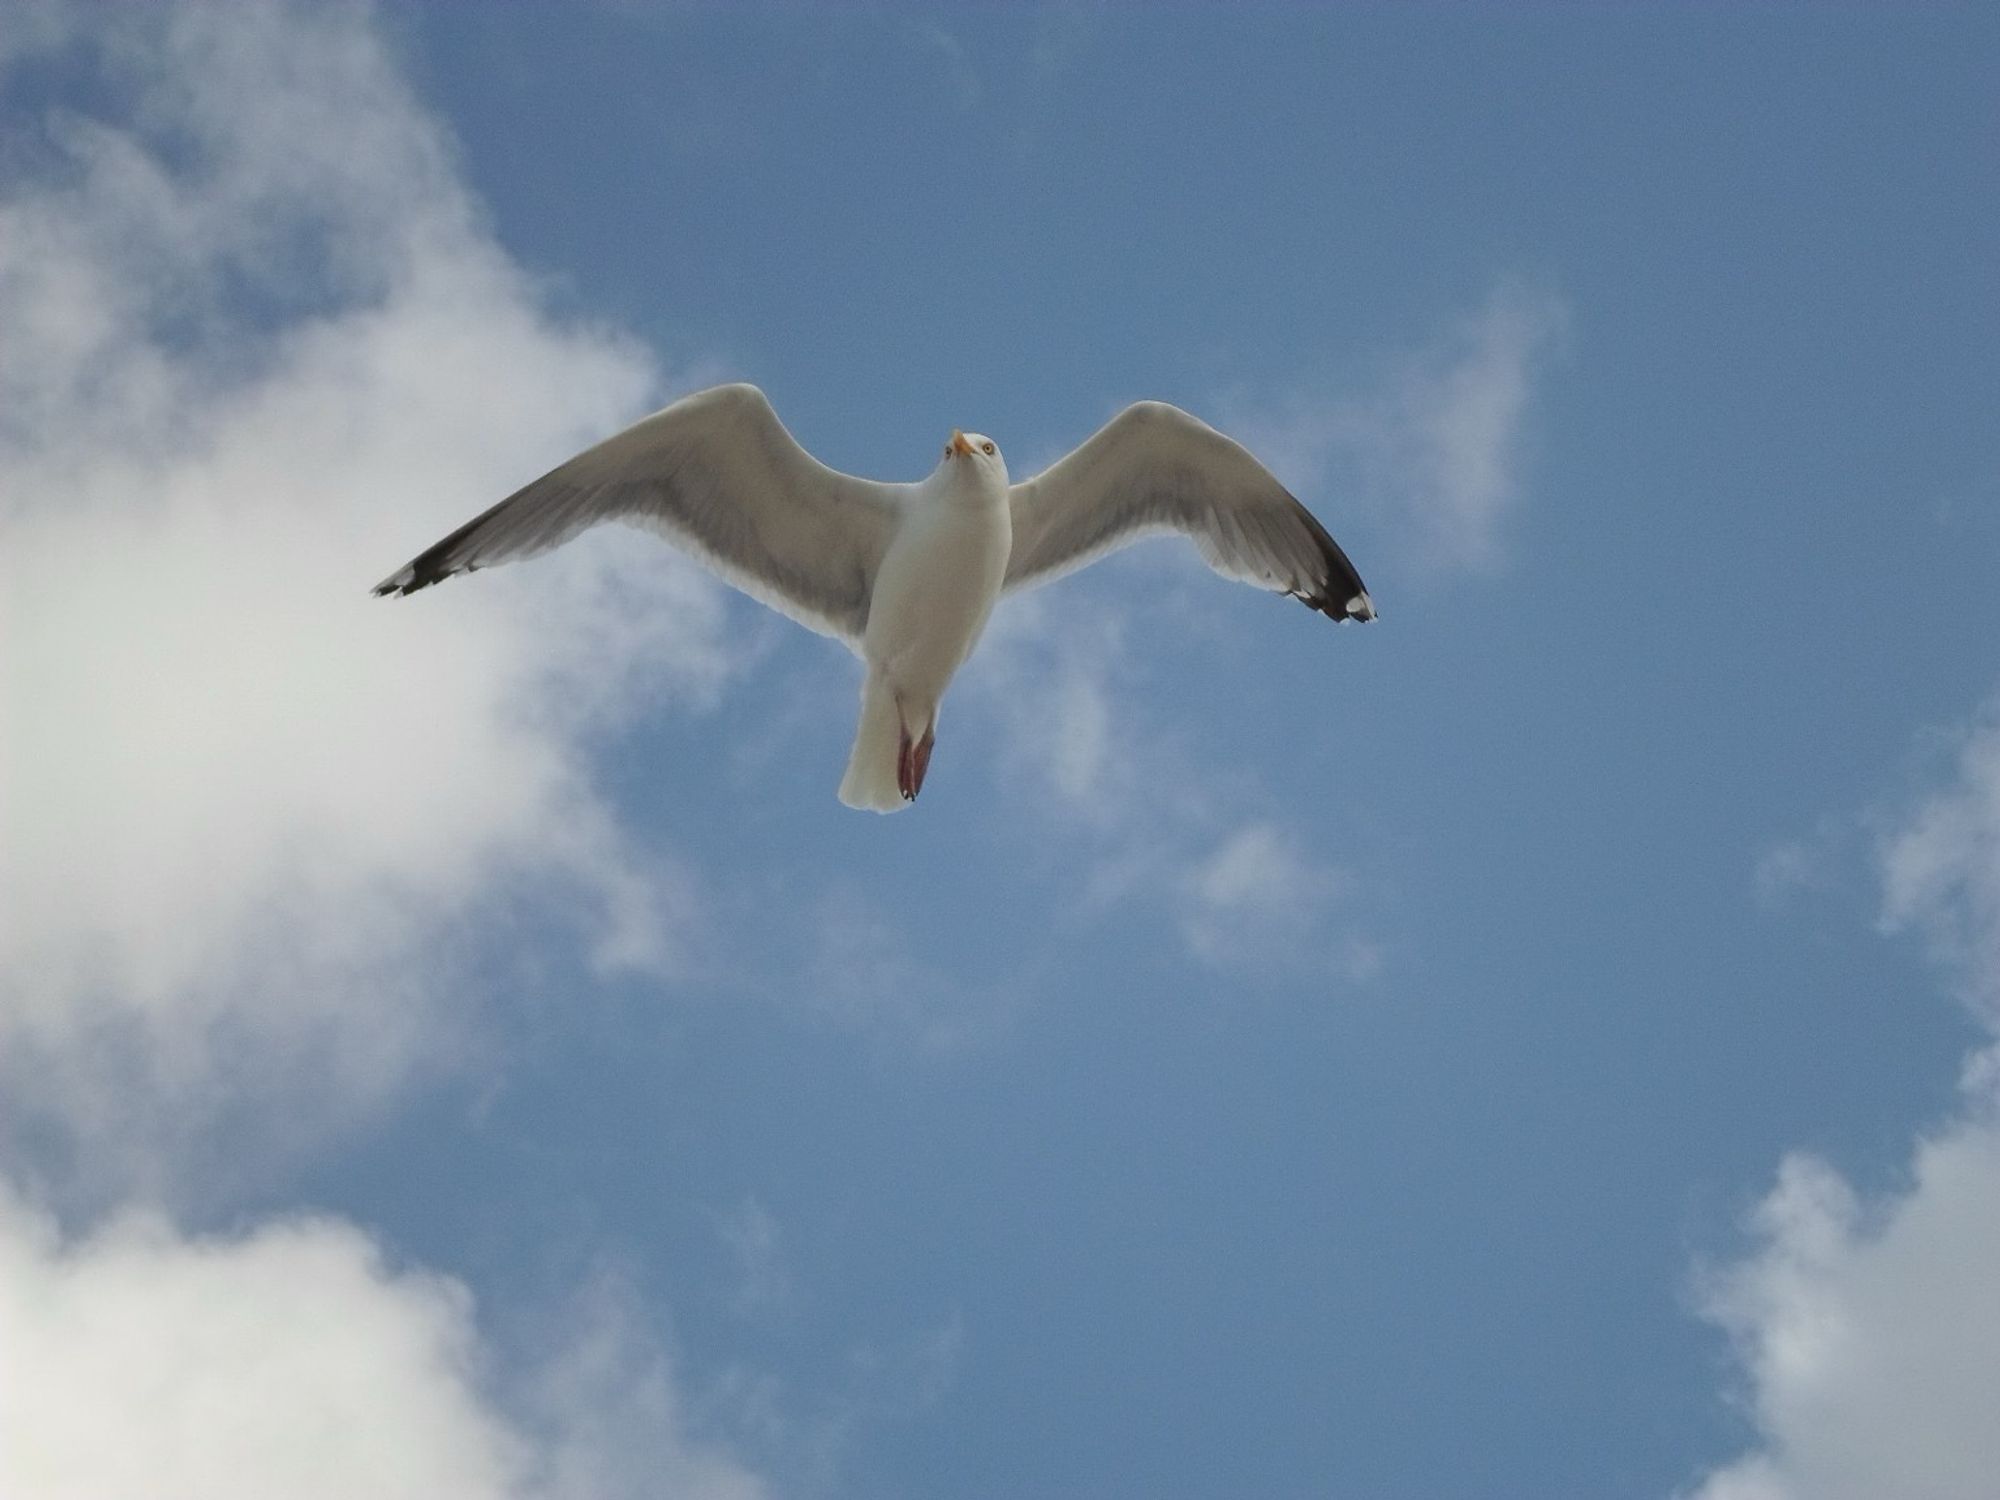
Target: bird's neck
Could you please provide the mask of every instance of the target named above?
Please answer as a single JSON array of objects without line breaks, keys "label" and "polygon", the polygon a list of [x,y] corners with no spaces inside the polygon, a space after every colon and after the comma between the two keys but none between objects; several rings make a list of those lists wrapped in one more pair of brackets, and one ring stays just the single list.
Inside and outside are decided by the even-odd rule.
[{"label": "bird's neck", "polygon": [[983,509],[1006,504],[1008,487],[1001,477],[988,471],[978,471],[968,465],[946,464],[934,475],[930,487],[937,504],[955,508]]}]

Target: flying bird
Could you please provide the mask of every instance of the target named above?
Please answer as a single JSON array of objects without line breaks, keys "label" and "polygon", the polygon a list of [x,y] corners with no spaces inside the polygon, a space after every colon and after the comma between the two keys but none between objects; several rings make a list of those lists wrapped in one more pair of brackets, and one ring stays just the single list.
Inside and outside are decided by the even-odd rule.
[{"label": "flying bird", "polygon": [[375,587],[376,595],[406,595],[454,575],[548,551],[601,521],[644,525],[693,553],[725,580],[801,624],[847,643],[866,663],[858,729],[838,796],[847,806],[889,813],[914,801],[925,782],[942,695],[977,643],[999,596],[1051,580],[1150,533],[1183,532],[1221,575],[1296,598],[1335,621],[1375,619],[1376,610],[1356,570],[1325,528],[1243,447],[1182,410],[1151,400],[1129,406],[1083,444],[1033,478],[1012,484],[998,446],[986,436],[954,430],[934,471],[919,483],[884,483],[847,475],[818,462],[791,437],[758,387],[731,383],[687,396],[577,455],[442,539]]}]

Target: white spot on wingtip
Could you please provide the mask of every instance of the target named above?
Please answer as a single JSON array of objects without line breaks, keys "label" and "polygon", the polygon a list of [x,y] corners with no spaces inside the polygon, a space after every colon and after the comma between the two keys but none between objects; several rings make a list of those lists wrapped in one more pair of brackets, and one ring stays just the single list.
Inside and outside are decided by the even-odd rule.
[{"label": "white spot on wingtip", "polygon": [[1350,617],[1364,621],[1375,619],[1377,614],[1371,598],[1366,592],[1362,592],[1347,601],[1344,609]]}]

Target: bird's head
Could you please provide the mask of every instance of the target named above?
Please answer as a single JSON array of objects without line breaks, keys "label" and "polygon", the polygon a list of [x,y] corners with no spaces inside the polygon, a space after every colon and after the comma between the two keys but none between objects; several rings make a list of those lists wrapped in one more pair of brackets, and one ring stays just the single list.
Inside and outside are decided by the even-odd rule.
[{"label": "bird's head", "polygon": [[982,435],[954,429],[949,440],[945,445],[943,456],[945,464],[966,464],[979,470],[996,472],[1005,479],[1005,463],[995,443]]},{"label": "bird's head", "polygon": [[994,442],[982,435],[954,429],[944,449],[937,477],[953,490],[965,489],[985,495],[1004,494],[1009,484],[1005,460]]}]

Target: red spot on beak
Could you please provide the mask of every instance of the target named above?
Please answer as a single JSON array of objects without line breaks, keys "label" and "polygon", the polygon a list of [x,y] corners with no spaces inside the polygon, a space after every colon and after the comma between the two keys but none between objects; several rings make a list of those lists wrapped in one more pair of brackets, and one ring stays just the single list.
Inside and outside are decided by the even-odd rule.
[{"label": "red spot on beak", "polygon": [[974,451],[973,446],[961,430],[953,429],[950,446],[952,453],[961,456],[970,456]]}]

